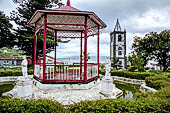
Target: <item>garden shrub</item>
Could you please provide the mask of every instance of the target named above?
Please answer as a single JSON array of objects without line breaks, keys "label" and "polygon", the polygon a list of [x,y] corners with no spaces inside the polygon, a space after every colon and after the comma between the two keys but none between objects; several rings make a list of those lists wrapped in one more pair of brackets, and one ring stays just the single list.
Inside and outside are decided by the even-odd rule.
[{"label": "garden shrub", "polygon": [[155,95],[160,98],[166,99],[170,99],[170,86],[163,88],[157,92],[156,93]]},{"label": "garden shrub", "polygon": [[2,99],[1,97],[0,102],[0,113],[63,113],[65,112],[65,108],[57,102],[50,100],[43,99],[35,100],[28,100],[16,99],[8,98]]},{"label": "garden shrub", "polygon": [[99,74],[104,75],[105,75],[105,70],[99,70]]},{"label": "garden shrub", "polygon": [[125,113],[129,112],[134,113],[139,113],[158,112],[158,113],[163,111],[164,112],[169,112],[170,108],[170,103],[167,102],[170,102],[166,100],[162,100],[157,98],[144,98],[146,99],[129,100],[120,100],[122,99],[114,100],[107,100],[89,101],[79,103],[69,106],[70,113],[71,112],[77,113],[81,112],[86,113],[92,112],[105,113]]},{"label": "garden shrub", "polygon": [[155,74],[148,73],[144,72],[135,72],[121,71],[111,71],[111,76],[116,76],[128,78],[134,79],[138,79],[145,80],[145,78],[150,76],[154,76]]},{"label": "garden shrub", "polygon": [[154,76],[148,77],[146,78],[145,81],[147,85],[148,86],[156,89],[160,89],[165,87],[170,86],[170,78],[167,77],[169,76],[160,75],[156,75],[158,76]]},{"label": "garden shrub", "polygon": [[156,89],[159,89],[164,88],[168,86],[170,86],[170,82],[169,82],[165,80],[157,80],[153,82],[153,86],[152,87]]},{"label": "garden shrub", "polygon": [[139,69],[135,66],[130,66],[129,68],[128,66],[128,71],[133,72],[137,69]]},{"label": "garden shrub", "polygon": [[[22,74],[21,70],[12,70],[14,71],[11,70],[9,71],[1,71],[0,73],[0,77],[11,76],[22,76]],[[33,70],[28,70],[28,75],[32,75],[33,74]]]}]

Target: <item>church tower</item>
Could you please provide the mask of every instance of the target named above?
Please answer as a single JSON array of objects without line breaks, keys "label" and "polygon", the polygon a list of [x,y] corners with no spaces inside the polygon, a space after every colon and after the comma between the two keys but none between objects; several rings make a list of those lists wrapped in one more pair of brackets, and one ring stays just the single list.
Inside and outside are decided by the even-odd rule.
[{"label": "church tower", "polygon": [[119,25],[119,21],[118,18],[113,32],[110,33],[110,58],[112,61],[113,57],[114,57],[118,58],[120,62],[120,64],[122,67],[122,69],[125,69],[126,67],[126,57],[125,59],[126,53],[126,30],[123,31],[121,28],[120,23]]}]

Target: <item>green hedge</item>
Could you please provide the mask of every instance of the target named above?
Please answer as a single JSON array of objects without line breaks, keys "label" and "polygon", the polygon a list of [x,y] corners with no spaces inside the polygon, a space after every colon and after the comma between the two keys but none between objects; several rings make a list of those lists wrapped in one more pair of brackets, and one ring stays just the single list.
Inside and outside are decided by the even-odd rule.
[{"label": "green hedge", "polygon": [[128,78],[134,79],[138,79],[145,80],[145,78],[150,76],[154,76],[156,74],[152,74],[145,72],[135,72],[121,71],[111,71],[111,76],[116,76]]},{"label": "green hedge", "polygon": [[160,75],[156,75],[158,76],[147,77],[145,80],[145,81],[147,85],[147,86],[157,89],[159,89],[170,86],[170,78],[167,77],[169,76]]},{"label": "green hedge", "polygon": [[135,96],[133,100],[125,100],[121,99],[113,100],[106,100],[90,101],[82,102],[69,106],[69,111],[72,112],[77,113],[81,112],[86,113],[90,112],[107,113],[169,113],[170,111],[170,87],[167,87],[160,90],[156,93],[154,94],[150,92],[148,93],[143,93],[139,92],[138,94],[135,94]]},{"label": "green hedge", "polygon": [[94,112],[101,113],[152,113],[150,112],[159,113],[166,112],[168,113],[170,110],[170,101],[160,99],[156,98],[155,99],[147,98],[148,99],[128,100],[107,100],[91,101],[83,102],[70,106],[70,112],[77,113],[90,113]]},{"label": "green hedge", "polygon": [[4,99],[0,98],[0,113],[63,113],[65,112],[65,108],[57,102],[50,100],[41,99],[37,100],[30,100],[14,99],[8,98]]},{"label": "green hedge", "polygon": [[72,105],[64,106],[55,101],[43,99],[35,100],[24,100],[20,99],[4,98],[0,98],[0,113],[49,113],[95,113],[93,112],[102,113],[169,113],[170,111],[170,87],[167,87],[160,90],[154,94],[150,92],[151,93],[140,93],[136,94],[133,100],[126,100],[122,99],[112,100],[106,100],[90,101],[86,101],[78,103]]},{"label": "green hedge", "polygon": [[[128,78],[134,79],[138,79],[145,80],[146,77],[155,76],[156,74],[155,73],[141,72],[136,72],[122,71],[111,71],[110,74],[111,72],[111,76],[116,76]],[[99,73],[103,75],[105,75],[105,71],[103,70],[101,71],[100,69]]]},{"label": "green hedge", "polygon": [[[11,70],[9,71],[1,71],[0,73],[0,77],[11,76],[22,76],[22,74],[21,70],[15,70],[17,71],[13,70],[14,71]],[[28,75],[32,75],[33,74],[33,70],[28,70]]]}]

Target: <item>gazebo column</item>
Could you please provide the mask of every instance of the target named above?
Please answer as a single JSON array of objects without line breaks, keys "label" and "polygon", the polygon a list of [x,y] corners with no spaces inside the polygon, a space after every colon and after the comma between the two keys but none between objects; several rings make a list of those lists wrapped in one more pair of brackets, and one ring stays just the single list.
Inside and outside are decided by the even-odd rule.
[{"label": "gazebo column", "polygon": [[81,77],[82,74],[82,33],[81,31],[81,35],[80,46],[80,79],[82,76]]},{"label": "gazebo column", "polygon": [[[33,65],[34,72],[35,74],[35,70],[36,60],[36,51],[37,47],[36,49],[37,45],[37,41],[36,30],[36,26],[35,24],[35,28],[34,41],[34,65],[33,63],[34,67]],[[34,75],[34,74],[33,73],[33,75]]]},{"label": "gazebo column", "polygon": [[55,67],[54,65],[54,71],[56,74],[56,50],[57,46],[56,48],[57,44],[57,31],[55,29],[55,45],[54,43],[55,49],[55,53],[54,57],[55,55],[54,63]]},{"label": "gazebo column", "polygon": [[45,79],[46,75],[46,42],[47,28],[47,16],[45,13],[44,18],[44,27],[43,40],[43,82],[45,82],[46,78]]},{"label": "gazebo column", "polygon": [[87,79],[87,16],[85,16],[85,25],[84,38],[84,80],[86,83]]},{"label": "gazebo column", "polygon": [[97,39],[97,58],[98,70],[98,77],[99,75],[99,52],[100,40],[100,36],[99,38],[100,34],[100,27],[98,26]]}]

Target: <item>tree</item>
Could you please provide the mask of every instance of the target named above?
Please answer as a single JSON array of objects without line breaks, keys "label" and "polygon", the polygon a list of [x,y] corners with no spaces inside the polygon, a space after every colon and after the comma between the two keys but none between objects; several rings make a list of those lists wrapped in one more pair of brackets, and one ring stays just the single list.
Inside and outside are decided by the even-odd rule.
[{"label": "tree", "polygon": [[[87,53],[87,62],[90,58],[91,60],[90,53]],[[84,61],[84,52],[83,50],[82,61]]]},{"label": "tree", "polygon": [[144,71],[144,65],[143,67],[144,63],[144,59],[137,55],[134,54],[134,53],[130,56],[128,56],[128,60],[130,63],[130,67],[127,69],[130,71],[135,71],[137,69],[139,71]]},{"label": "tree", "polygon": [[4,12],[0,11],[0,48],[5,47],[11,47],[13,43],[14,39],[14,38],[11,32],[13,26],[12,25],[9,21],[9,18],[2,13]]},{"label": "tree", "polygon": [[148,34],[147,34],[142,38],[136,38],[134,44],[133,42],[133,46],[132,46],[135,52],[145,60],[145,65],[146,63],[146,61],[149,60],[155,59],[158,63],[160,65],[163,67],[163,71],[167,71],[167,70],[170,65],[170,30],[166,30],[162,31],[162,32],[158,34],[157,32],[152,32]]},{"label": "tree", "polygon": [[[14,29],[15,33],[16,40],[15,44],[19,49],[24,50],[26,55],[31,56],[34,58],[34,28],[29,25],[28,26],[28,22],[35,12],[37,10],[43,10],[48,8],[52,8],[53,7],[53,3],[58,3],[58,0],[13,0],[15,4],[16,3],[19,4],[19,7],[17,7],[17,11],[12,11],[11,14],[11,20],[12,20],[18,25],[17,29]],[[41,56],[43,52],[43,40],[42,35],[40,35],[37,40],[37,54]],[[47,53],[53,50],[54,46],[54,42],[48,36],[47,38],[47,42],[46,47],[47,47],[46,51]],[[61,40],[58,40],[58,42],[61,42]]]},{"label": "tree", "polygon": [[121,66],[122,68],[121,63],[118,58],[114,57],[113,58],[111,61],[111,67],[114,67],[112,68],[117,70],[121,68]]}]

